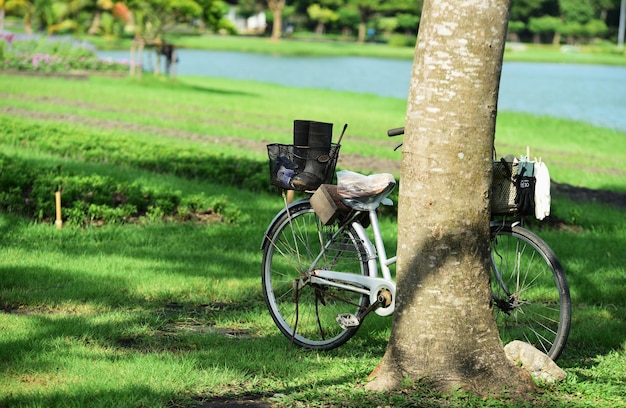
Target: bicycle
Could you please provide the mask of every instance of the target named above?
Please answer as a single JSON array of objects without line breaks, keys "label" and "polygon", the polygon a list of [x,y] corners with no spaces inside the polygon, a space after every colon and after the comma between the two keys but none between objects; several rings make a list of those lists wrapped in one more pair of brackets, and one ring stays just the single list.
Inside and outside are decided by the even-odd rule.
[{"label": "bicycle", "polygon": [[[373,196],[354,200],[328,225],[324,225],[312,207],[309,197],[286,205],[270,223],[263,240],[262,282],[264,298],[272,318],[279,329],[292,343],[309,349],[328,350],[341,346],[354,335],[367,315],[372,312],[380,316],[389,316],[393,313],[396,288],[389,266],[396,262],[396,256],[388,257],[382,238],[377,211],[380,204],[388,204],[387,195],[393,190],[395,183],[390,183],[387,188]],[[562,266],[552,249],[538,236],[522,226],[522,219],[490,220],[492,304],[501,339],[505,343],[518,339],[529,343],[555,360],[560,356],[566,343],[570,327],[571,303],[568,285]],[[403,127],[387,131],[390,136],[403,134]],[[375,240],[373,244],[365,230],[369,223]]]}]

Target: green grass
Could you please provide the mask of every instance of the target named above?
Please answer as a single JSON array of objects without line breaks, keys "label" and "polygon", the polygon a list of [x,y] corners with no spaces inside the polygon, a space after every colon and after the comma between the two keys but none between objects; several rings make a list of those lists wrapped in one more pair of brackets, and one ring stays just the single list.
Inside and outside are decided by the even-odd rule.
[{"label": "green grass", "polygon": [[[183,48],[219,51],[251,52],[269,54],[308,56],[360,56],[380,58],[413,59],[414,55],[414,47],[407,47],[389,46],[382,44],[368,43],[360,44],[349,41],[328,41],[323,38],[306,40],[302,39],[286,39],[279,41],[273,41],[265,37],[209,35],[189,36],[178,36],[172,35],[167,39],[178,47]],[[506,48],[504,57],[505,61],[596,64],[613,65],[626,65],[626,56],[624,51],[611,44],[582,46],[574,49],[549,45],[531,44],[524,44],[523,48],[511,45]],[[96,45],[100,49],[130,49],[130,40],[112,39],[97,37],[89,37],[88,40]]]},{"label": "green grass", "polygon": [[586,45],[574,47],[531,44],[525,44],[521,49],[517,46],[508,46],[505,52],[505,61],[556,63],[596,64],[611,65],[624,65],[626,62],[626,55],[624,49],[620,49],[614,44]]},{"label": "green grass", "polygon": [[[137,181],[145,185],[180,191],[185,195],[224,196],[243,213],[234,224],[153,222],[99,227],[61,229],[0,213],[0,407],[141,407],[190,407],[212,397],[231,399],[260,398],[278,406],[507,406],[506,401],[483,400],[463,394],[440,396],[424,384],[412,384],[405,393],[371,394],[361,387],[384,353],[392,319],[370,317],[355,338],[336,351],[318,353],[289,348],[289,342],[275,328],[264,305],[260,283],[261,253],[259,249],[264,230],[283,202],[279,195],[237,188],[215,177],[192,177],[150,170],[139,159],[159,154],[169,163],[185,163],[191,154],[228,163],[245,159],[265,163],[264,143],[289,141],[293,119],[314,119],[349,125],[342,150],[346,157],[359,153],[373,160],[399,160],[400,154],[391,150],[397,141],[387,139],[385,129],[403,124],[407,101],[323,90],[297,89],[250,82],[184,77],[173,83],[145,77],[143,81],[94,77],[87,81],[0,76],[0,145],[4,154],[30,161],[33,165],[53,168],[60,164],[69,172],[107,175],[123,183]],[[574,310],[569,344],[559,362],[569,375],[565,382],[543,388],[527,406],[625,406],[626,364],[626,268],[624,211],[608,205],[582,203],[555,195],[552,212],[567,223],[564,229],[537,229],[562,260],[570,283]],[[548,164],[553,180],[574,185],[625,192],[626,134],[566,120],[506,112],[499,113],[496,140],[499,154],[524,153],[527,145]],[[383,223],[390,249],[394,247],[396,226],[390,217]]]},{"label": "green grass", "polygon": [[[626,142],[623,132],[595,127],[583,122],[575,122],[546,116],[542,117],[518,113],[500,112],[498,116],[495,144],[498,155],[505,155],[509,153],[524,154],[528,145],[531,157],[542,158],[549,166],[551,177],[556,180],[590,188],[603,189],[626,192],[626,184],[624,180],[626,173],[626,163],[622,154],[617,153],[616,149],[623,148]],[[583,171],[576,171],[577,167]]]}]

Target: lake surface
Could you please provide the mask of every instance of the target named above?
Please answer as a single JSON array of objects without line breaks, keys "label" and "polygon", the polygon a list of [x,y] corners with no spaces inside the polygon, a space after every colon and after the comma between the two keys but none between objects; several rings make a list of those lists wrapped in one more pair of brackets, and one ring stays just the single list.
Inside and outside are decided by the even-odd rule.
[{"label": "lake surface", "polygon": [[[321,88],[370,94],[407,99],[412,61],[357,57],[294,57],[265,55],[248,53],[190,50],[177,50],[180,59],[177,69],[178,75],[195,75],[259,81],[291,86]],[[504,64],[502,73],[498,106],[500,111],[513,111],[552,116],[583,121],[596,125],[626,131],[626,67],[586,65],[532,63],[511,63]],[[129,59],[129,52],[116,51],[112,52],[99,52],[99,56],[117,59]],[[144,55],[144,67],[149,68],[154,65],[154,56],[151,63]]]}]

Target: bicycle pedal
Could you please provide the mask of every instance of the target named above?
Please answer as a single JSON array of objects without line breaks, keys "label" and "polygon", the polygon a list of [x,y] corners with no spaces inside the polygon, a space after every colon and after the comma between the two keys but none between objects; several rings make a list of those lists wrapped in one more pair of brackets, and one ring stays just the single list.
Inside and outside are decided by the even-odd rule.
[{"label": "bicycle pedal", "polygon": [[339,314],[336,320],[341,327],[345,330],[357,327],[361,324],[358,318],[352,314]]}]

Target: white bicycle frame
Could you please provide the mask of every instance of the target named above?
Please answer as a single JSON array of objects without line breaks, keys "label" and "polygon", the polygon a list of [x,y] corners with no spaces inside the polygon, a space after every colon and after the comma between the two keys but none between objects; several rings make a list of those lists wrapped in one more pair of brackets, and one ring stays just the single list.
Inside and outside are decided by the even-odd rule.
[{"label": "white bicycle frame", "polygon": [[[375,308],[375,313],[381,316],[389,316],[395,311],[395,305],[396,285],[391,275],[389,266],[396,262],[397,256],[387,258],[386,250],[384,245],[376,211],[377,207],[367,211],[374,236],[374,245],[371,241],[365,229],[359,222],[354,221],[350,224],[356,233],[358,239],[362,241],[366,253],[369,276],[362,275],[352,272],[338,271],[323,269],[316,269],[315,265],[325,256],[329,247],[346,226],[337,230],[334,234],[325,244],[319,237],[324,249],[317,256],[308,271],[308,276],[300,279],[297,284],[297,291],[309,284],[315,284],[323,286],[330,286],[362,294],[368,296],[371,304],[376,302],[380,293],[385,290],[389,291],[391,295],[391,302],[388,306]],[[286,212],[304,200],[300,200],[287,205]],[[281,214],[280,212],[269,225],[273,225]],[[265,241],[269,235],[269,227],[265,235]],[[379,276],[379,264],[380,260],[380,271],[382,276]],[[492,220],[491,226],[495,225]]]},{"label": "white bicycle frame", "polygon": [[[391,293],[391,302],[388,306],[375,308],[375,313],[381,316],[388,316],[392,314],[395,308],[395,300],[396,286],[391,275],[389,266],[396,262],[396,256],[387,259],[387,257],[375,208],[368,211],[370,222],[374,236],[375,247],[371,242],[363,226],[356,221],[351,224],[357,235],[362,241],[367,253],[367,260],[369,272],[369,276],[361,275],[351,272],[346,272],[311,268],[309,279],[301,279],[298,285],[298,289],[309,283],[326,286],[331,286],[369,296],[370,304],[377,302],[380,293],[385,290]],[[312,265],[316,265],[319,260],[324,256],[329,246],[341,231],[343,226],[329,239],[321,252],[316,258]],[[383,277],[378,276],[378,266],[377,257],[380,261],[380,267]]]}]

